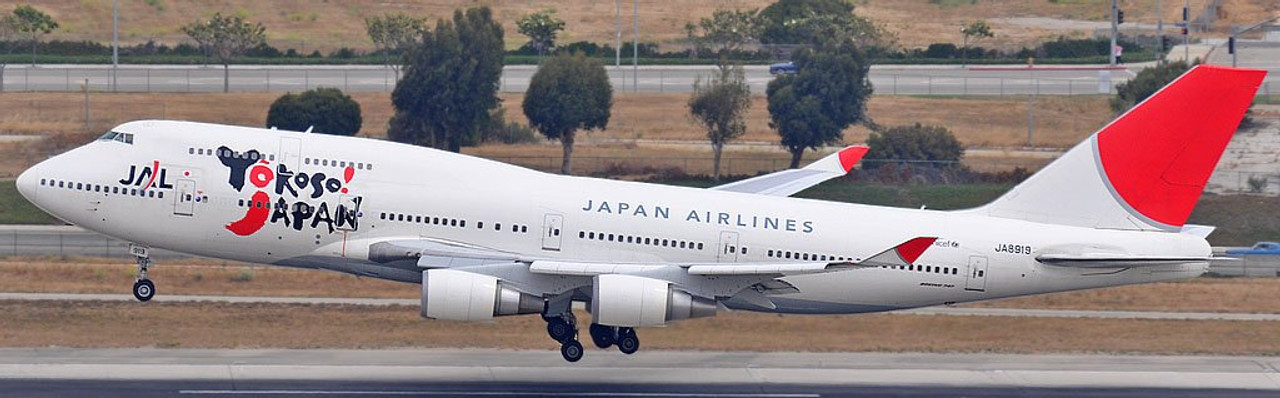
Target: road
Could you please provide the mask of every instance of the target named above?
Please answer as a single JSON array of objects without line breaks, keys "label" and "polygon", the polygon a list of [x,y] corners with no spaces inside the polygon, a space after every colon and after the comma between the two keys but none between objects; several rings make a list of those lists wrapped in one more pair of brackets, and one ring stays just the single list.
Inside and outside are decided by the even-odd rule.
[{"label": "road", "polygon": [[[929,307],[898,311],[895,314],[918,315],[1017,317],[1046,318],[1138,319],[1155,320],[1204,320],[1261,322],[1280,322],[1280,314],[1141,311],[1057,310],[1051,309],[976,308],[959,307]],[[152,300],[158,302],[188,303],[197,302],[252,303],[281,304],[331,304],[377,306],[420,306],[420,299],[350,298],[223,296],[186,295],[158,295]],[[20,293],[0,293],[0,300],[35,301],[87,301],[132,302],[136,300],[131,296],[126,294]]]},{"label": "road", "polygon": [[[1035,93],[1061,95],[1096,94],[1112,90],[1112,85],[1128,80],[1133,74],[1127,70],[1105,71],[1075,67],[1065,69],[1050,67],[1029,71],[1023,66],[963,69],[958,66],[874,66],[871,72],[871,80],[877,93],[905,95],[1016,95]],[[238,92],[296,92],[320,86],[337,87],[349,92],[390,92],[395,86],[395,75],[382,66],[231,66],[230,90]],[[223,88],[223,70],[218,67],[171,65],[142,66],[130,65],[116,70],[114,78],[116,90],[131,92],[221,92]],[[102,65],[10,65],[4,75],[4,91],[81,91],[86,80],[93,91],[112,91],[112,68]],[[645,66],[634,72],[630,67],[608,68],[611,81],[619,92],[689,92],[697,76],[710,74],[712,66]],[[537,68],[533,66],[506,66],[502,77],[500,90],[506,92],[524,92]],[[765,66],[745,66],[747,80],[754,93],[763,93],[772,77]]]},{"label": "road", "polygon": [[775,353],[644,351],[631,356],[588,356],[580,363],[568,364],[548,352],[475,349],[390,350],[239,350],[38,348],[34,349],[0,349],[0,389],[10,396],[243,396],[369,396],[414,395],[421,396],[740,397],[935,396],[1092,396],[1155,397],[1180,396],[1273,397],[1280,388],[1280,359],[1265,357],[1203,357],[1153,356],[824,353]]}]

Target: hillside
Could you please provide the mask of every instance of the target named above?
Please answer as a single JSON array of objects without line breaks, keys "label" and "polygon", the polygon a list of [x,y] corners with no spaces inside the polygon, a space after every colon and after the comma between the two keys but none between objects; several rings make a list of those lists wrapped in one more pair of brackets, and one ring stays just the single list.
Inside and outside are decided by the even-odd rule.
[{"label": "hillside", "polygon": [[[553,1],[440,0],[429,1],[347,0],[342,1],[284,0],[251,1],[247,0],[121,0],[121,39],[130,44],[152,39],[172,44],[186,39],[178,27],[219,11],[243,16],[266,24],[270,42],[280,48],[296,48],[306,53],[317,49],[327,52],[340,47],[371,48],[364,30],[363,17],[398,12],[438,18],[448,17],[455,8],[489,4],[507,28],[507,47],[517,47],[526,40],[515,32],[514,21],[525,13],[553,7],[568,24],[561,40],[609,43],[615,40],[615,2],[576,0]],[[1106,20],[1108,0],[857,0],[858,14],[870,17],[895,32],[904,47],[920,47],[938,41],[959,42],[958,26],[974,19],[990,19],[997,36],[981,43],[988,46],[1016,47],[1059,35],[1081,35],[1093,29],[1074,27],[1071,20]],[[772,2],[765,0],[644,0],[639,2],[641,40],[676,46],[684,36],[683,24],[711,14],[716,8],[762,8]],[[63,27],[47,39],[109,41],[111,34],[111,1],[43,0],[35,5],[54,16]],[[1252,21],[1280,9],[1280,5],[1271,0],[1225,0],[1222,13],[1225,21]],[[1129,21],[1154,23],[1154,0],[1122,0]],[[623,4],[624,41],[631,38],[630,18],[633,4]],[[1061,20],[1049,27],[1026,23],[1025,16]],[[1169,22],[1181,12],[1169,1],[1165,1],[1164,19]],[[0,9],[5,12],[26,1],[0,0]],[[1192,0],[1193,10],[1200,10],[1207,0]]]}]

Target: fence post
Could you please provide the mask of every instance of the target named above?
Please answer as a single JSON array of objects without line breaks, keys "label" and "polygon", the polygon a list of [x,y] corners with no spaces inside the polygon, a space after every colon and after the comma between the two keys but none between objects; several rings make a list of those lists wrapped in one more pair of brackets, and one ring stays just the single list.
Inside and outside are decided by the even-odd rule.
[{"label": "fence post", "polygon": [[660,70],[659,88],[659,92],[662,93],[664,92],[665,78],[665,70]]},{"label": "fence post", "polygon": [[1004,97],[1005,93],[1005,79],[1002,77],[999,78],[1000,96]]},{"label": "fence post", "polygon": [[309,82],[309,70],[304,70],[304,91],[310,89]]},{"label": "fence post", "polygon": [[190,84],[190,69],[186,69],[185,72],[186,92],[190,92],[191,91]]},{"label": "fence post", "polygon": [[64,69],[65,77],[65,81],[66,91],[71,91],[70,86],[70,79],[69,74],[70,76],[70,70],[68,69]]},{"label": "fence post", "polygon": [[963,86],[963,91],[965,95],[969,94],[967,87],[968,89],[968,81],[967,76],[962,78]]},{"label": "fence post", "polygon": [[893,79],[893,94],[896,95],[898,94],[898,76],[894,74]]},{"label": "fence post", "polygon": [[271,92],[271,71],[270,69],[266,69],[266,90],[268,93]]},{"label": "fence post", "polygon": [[348,77],[349,73],[347,70],[343,70],[343,77],[344,81],[343,90],[344,92],[349,91],[348,84]]},{"label": "fence post", "polygon": [[151,91],[151,69],[145,69],[146,77],[146,89],[149,94]]},{"label": "fence post", "polygon": [[928,96],[933,94],[932,87],[932,76],[927,76],[927,82],[926,84],[927,88],[927,92]]}]

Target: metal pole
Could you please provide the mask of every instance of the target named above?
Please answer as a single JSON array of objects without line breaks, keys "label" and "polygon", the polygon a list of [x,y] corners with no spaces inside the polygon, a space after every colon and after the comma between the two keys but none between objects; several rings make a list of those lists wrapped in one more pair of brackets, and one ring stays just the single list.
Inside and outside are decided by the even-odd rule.
[{"label": "metal pole", "polygon": [[[1028,114],[1027,147],[1033,147],[1034,127],[1034,110],[1035,92],[1029,93],[1027,106]],[[1030,77],[1034,80],[1034,69],[1029,69]]]},{"label": "metal pole", "polygon": [[1117,0],[1112,0],[1111,3],[1110,15],[1111,25],[1109,66],[1117,66],[1116,54],[1115,50],[1117,46],[1118,25],[1117,21],[1118,15],[1118,7]]},{"label": "metal pole", "polygon": [[82,89],[84,97],[83,111],[84,115],[84,126],[86,132],[90,131],[90,120],[91,116],[90,111],[89,86],[89,79],[86,78]]},{"label": "metal pole", "polygon": [[1187,33],[1184,33],[1184,62],[1188,65],[1190,65],[1192,61],[1189,57],[1189,38],[1191,30],[1190,31],[1191,26],[1189,21],[1190,11],[1189,4],[1190,6],[1190,0],[1186,0],[1184,4],[1183,16],[1184,30]]},{"label": "metal pole", "polygon": [[1229,40],[1229,51],[1231,55],[1232,63],[1232,68],[1237,67],[1237,56],[1239,44],[1237,35],[1238,37],[1237,27],[1233,25],[1231,28],[1231,34]]},{"label": "metal pole", "polygon": [[615,4],[616,6],[616,12],[615,16],[616,22],[616,33],[615,56],[615,69],[620,70],[621,44],[622,29],[621,20],[621,0],[616,0]]},{"label": "metal pole", "polygon": [[639,30],[638,23],[638,0],[633,0],[633,25],[634,29],[633,38],[633,92],[638,92],[638,34]]},{"label": "metal pole", "polygon": [[117,90],[118,58],[118,22],[119,10],[118,6],[119,0],[113,0],[113,27],[112,50],[112,90],[113,92]]},{"label": "metal pole", "polygon": [[1158,61],[1164,61],[1163,25],[1162,12],[1161,0],[1156,0],[1157,29],[1158,52],[1157,57]]}]

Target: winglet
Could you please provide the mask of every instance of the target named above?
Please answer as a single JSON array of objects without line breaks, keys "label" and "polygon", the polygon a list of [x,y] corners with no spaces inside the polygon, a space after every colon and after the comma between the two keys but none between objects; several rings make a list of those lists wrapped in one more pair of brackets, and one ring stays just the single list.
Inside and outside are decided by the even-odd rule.
[{"label": "winglet", "polygon": [[869,151],[869,147],[862,145],[856,145],[841,149],[838,153],[840,164],[846,173],[850,172],[854,166],[858,164],[865,154]]},{"label": "winglet", "polygon": [[937,239],[936,237],[916,237],[873,256],[862,262],[874,266],[905,266],[914,264],[923,254]]}]

